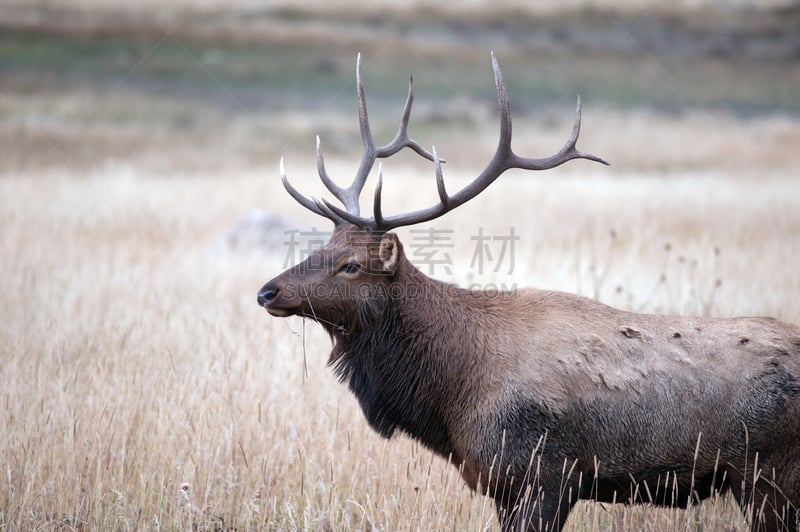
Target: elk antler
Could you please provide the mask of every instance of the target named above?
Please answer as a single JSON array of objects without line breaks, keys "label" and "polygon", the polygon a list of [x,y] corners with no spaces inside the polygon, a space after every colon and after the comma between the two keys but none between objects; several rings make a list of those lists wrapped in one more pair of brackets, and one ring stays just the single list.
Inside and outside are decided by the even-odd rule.
[{"label": "elk antler", "polygon": [[[317,136],[317,164],[320,178],[331,193],[343,203],[345,210],[324,200],[304,196],[290,184],[285,173],[283,158],[280,163],[280,171],[283,185],[292,197],[309,210],[330,219],[337,225],[348,222],[360,227],[377,232],[385,232],[397,227],[411,225],[431,220],[441,216],[475,197],[508,169],[543,170],[553,168],[573,159],[582,158],[608,165],[606,161],[597,156],[578,151],[576,145],[580,131],[581,117],[581,102],[578,96],[572,133],[563,147],[556,154],[543,158],[527,158],[516,155],[511,148],[512,129],[508,98],[500,69],[493,51],[491,56],[500,113],[500,138],[494,155],[484,170],[470,183],[453,195],[448,195],[444,183],[440,159],[434,146],[431,154],[408,136],[407,130],[413,99],[413,77],[409,83],[409,90],[402,117],[396,136],[388,145],[375,147],[369,124],[361,74],[360,53],[357,59],[357,87],[360,129],[364,151],[355,179],[349,187],[343,188],[335,184],[327,174],[319,140]],[[360,216],[359,197],[368,176],[377,158],[387,158],[408,146],[425,158],[434,162],[439,203],[424,209],[387,217],[383,216],[381,206],[382,172],[380,165],[373,203],[373,217],[369,218]]]}]

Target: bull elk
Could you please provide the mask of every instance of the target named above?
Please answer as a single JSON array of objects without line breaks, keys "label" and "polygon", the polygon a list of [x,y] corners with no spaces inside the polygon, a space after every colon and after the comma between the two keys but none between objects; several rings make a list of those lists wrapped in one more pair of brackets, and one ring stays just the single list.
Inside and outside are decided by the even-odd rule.
[{"label": "bull elk", "polygon": [[[800,327],[761,316],[726,319],[638,314],[617,310],[593,300],[567,293],[529,289],[504,292],[465,290],[431,279],[411,264],[392,229],[433,220],[471,200],[508,169],[545,170],[579,158],[604,163],[602,158],[576,150],[581,118],[579,98],[571,136],[561,150],[548,158],[524,158],[512,152],[510,110],[501,70],[491,54],[501,123],[499,142],[491,161],[472,182],[452,195],[445,188],[440,157],[409,138],[407,131],[413,98],[412,80],[397,134],[387,145],[376,147],[370,130],[359,59],[357,63],[357,99],[363,155],[351,186],[340,187],[328,176],[318,138],[316,159],[320,179],[341,205],[305,196],[289,183],[281,159],[280,174],[286,191],[305,208],[332,221],[335,228],[327,245],[263,285],[256,301],[274,317],[299,316],[318,321],[333,339],[329,363],[357,398],[370,426],[387,439],[399,429],[453,463],[469,486],[493,498],[503,530],[543,529],[560,530],[577,499],[682,506],[730,490],[755,529],[796,531],[800,487]],[[360,214],[359,195],[377,159],[388,157],[407,147],[433,163],[439,201],[433,206],[403,214],[385,215],[381,206],[382,173],[378,172],[371,217]]]}]

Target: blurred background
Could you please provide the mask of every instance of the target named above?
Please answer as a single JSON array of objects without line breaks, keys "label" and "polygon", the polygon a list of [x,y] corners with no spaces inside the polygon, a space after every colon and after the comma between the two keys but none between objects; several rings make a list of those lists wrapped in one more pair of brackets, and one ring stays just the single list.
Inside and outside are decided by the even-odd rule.
[{"label": "blurred background", "polygon": [[575,96],[582,94],[586,116],[582,145],[612,161],[615,172],[712,168],[760,172],[778,168],[796,170],[800,100],[800,4],[791,0],[687,0],[644,4],[630,0],[473,1],[450,5],[419,0],[405,2],[208,0],[189,1],[0,0],[0,38],[0,173],[15,174],[67,168],[82,172],[119,164],[158,174],[229,172],[257,167],[275,175],[279,156],[286,155],[288,166],[313,159],[314,134],[320,134],[331,156],[357,154],[360,146],[355,112],[354,73],[356,52],[362,52],[368,99],[378,142],[394,133],[410,73],[415,75],[417,100],[411,130],[426,146],[436,142],[439,151],[474,168],[486,155],[470,160],[477,148],[492,149],[494,129],[482,135],[483,126],[494,125],[496,107],[488,52],[494,49],[505,72],[515,118],[532,120],[538,135],[554,130],[552,141],[529,142],[524,151],[544,152],[557,148],[571,120]]}]

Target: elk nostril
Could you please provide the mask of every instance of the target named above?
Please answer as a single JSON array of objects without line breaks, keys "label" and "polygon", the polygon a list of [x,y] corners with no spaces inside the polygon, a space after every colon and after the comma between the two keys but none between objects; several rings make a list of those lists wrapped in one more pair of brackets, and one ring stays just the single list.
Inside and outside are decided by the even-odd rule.
[{"label": "elk nostril", "polygon": [[275,286],[268,284],[259,290],[257,297],[258,305],[265,306],[274,300],[278,293],[280,289]]}]

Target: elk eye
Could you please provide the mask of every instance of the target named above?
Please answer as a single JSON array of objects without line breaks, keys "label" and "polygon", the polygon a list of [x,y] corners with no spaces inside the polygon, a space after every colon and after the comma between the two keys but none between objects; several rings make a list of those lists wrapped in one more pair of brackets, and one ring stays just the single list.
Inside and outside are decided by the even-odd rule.
[{"label": "elk eye", "polygon": [[360,270],[360,265],[354,261],[350,261],[343,265],[339,270],[340,273],[354,274]]}]

